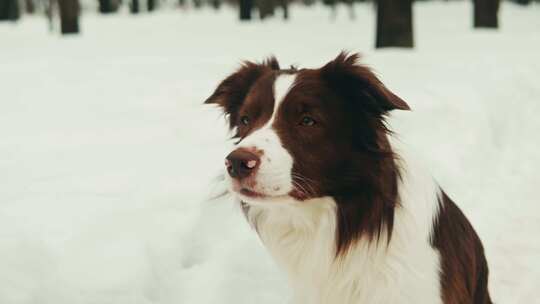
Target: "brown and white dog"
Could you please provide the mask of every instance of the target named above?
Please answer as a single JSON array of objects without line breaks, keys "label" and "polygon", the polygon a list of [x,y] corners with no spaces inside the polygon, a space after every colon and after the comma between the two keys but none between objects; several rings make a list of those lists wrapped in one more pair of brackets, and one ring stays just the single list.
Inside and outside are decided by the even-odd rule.
[{"label": "brown and white dog", "polygon": [[260,64],[245,62],[241,68],[224,80],[205,103],[222,106],[237,140],[234,150],[226,158],[226,179],[229,189],[242,205],[247,218],[273,256],[286,272],[294,292],[293,303],[316,304],[380,304],[492,303],[488,292],[488,268],[481,243],[473,228],[463,214],[426,171],[421,168],[392,135],[385,123],[385,118],[391,110],[409,110],[407,103],[388,90],[368,68],[357,63],[358,55],[342,54],[319,69],[281,69],[276,59],[272,58]]}]

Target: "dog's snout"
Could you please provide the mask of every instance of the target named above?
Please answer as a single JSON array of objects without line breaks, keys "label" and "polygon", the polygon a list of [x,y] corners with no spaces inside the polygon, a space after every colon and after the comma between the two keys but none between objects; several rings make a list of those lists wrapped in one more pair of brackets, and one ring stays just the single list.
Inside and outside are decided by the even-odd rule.
[{"label": "dog's snout", "polygon": [[244,149],[237,149],[229,154],[226,158],[225,163],[229,175],[233,178],[241,179],[249,176],[255,172],[258,167],[260,162],[260,158],[255,154]]}]

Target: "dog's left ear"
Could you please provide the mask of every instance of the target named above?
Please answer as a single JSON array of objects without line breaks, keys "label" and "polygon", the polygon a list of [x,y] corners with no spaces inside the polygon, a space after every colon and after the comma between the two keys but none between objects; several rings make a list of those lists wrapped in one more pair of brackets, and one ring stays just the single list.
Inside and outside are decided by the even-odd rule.
[{"label": "dog's left ear", "polygon": [[357,53],[350,55],[344,52],[342,52],[332,61],[321,68],[321,74],[323,78],[333,90],[347,100],[358,102],[362,102],[362,106],[371,112],[378,114],[384,114],[392,110],[410,110],[409,105],[403,100],[388,89],[384,85],[368,67],[356,63],[360,57]]},{"label": "dog's left ear", "polygon": [[221,82],[211,96],[205,100],[204,104],[216,104],[222,107],[225,113],[228,117],[231,129],[233,128],[234,123],[237,119],[238,112],[251,88],[256,81],[265,73],[280,69],[278,62],[275,57],[271,57],[261,63],[257,63],[245,61],[237,71],[230,75]]}]

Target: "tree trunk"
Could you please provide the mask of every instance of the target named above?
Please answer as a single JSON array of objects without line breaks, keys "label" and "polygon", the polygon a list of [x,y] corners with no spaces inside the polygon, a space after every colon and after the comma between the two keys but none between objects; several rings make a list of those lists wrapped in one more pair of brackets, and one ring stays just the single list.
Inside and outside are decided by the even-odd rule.
[{"label": "tree trunk", "polygon": [[288,20],[289,18],[289,11],[288,7],[289,3],[288,1],[290,0],[278,0],[279,6],[282,8],[283,12],[283,18],[284,20]]},{"label": "tree trunk", "polygon": [[135,14],[139,13],[140,9],[139,4],[139,0],[131,0],[130,7],[130,12],[134,14]]},{"label": "tree trunk", "polygon": [[99,0],[99,12],[105,14],[116,12],[118,8],[118,2],[114,0]]},{"label": "tree trunk", "polygon": [[60,15],[61,23],[61,34],[72,34],[79,33],[79,24],[78,20],[80,8],[79,1],[77,0],[59,0]]},{"label": "tree trunk", "polygon": [[251,15],[253,4],[253,0],[239,0],[240,18],[240,20],[251,20]]},{"label": "tree trunk", "polygon": [[147,7],[148,11],[154,11],[156,7],[156,0],[147,0]]},{"label": "tree trunk", "polygon": [[414,44],[413,43],[412,0],[377,0],[377,20],[376,43],[376,48],[391,47],[401,47],[412,48]]},{"label": "tree trunk", "polygon": [[500,0],[473,0],[474,4],[474,28],[498,28],[498,12]]},{"label": "tree trunk", "polygon": [[211,0],[211,4],[212,6],[215,10],[219,10],[221,6],[221,1],[219,0]]},{"label": "tree trunk", "polygon": [[24,0],[25,4],[26,12],[29,14],[33,14],[35,11],[35,4],[33,0]]},{"label": "tree trunk", "polygon": [[193,6],[197,9],[198,9],[202,8],[203,4],[203,0],[193,0]]},{"label": "tree trunk", "polygon": [[261,19],[265,19],[266,18],[274,15],[275,5],[274,1],[272,0],[259,0],[258,2],[259,14]]},{"label": "tree trunk", "polygon": [[15,21],[19,19],[20,15],[18,0],[0,0],[0,21]]}]

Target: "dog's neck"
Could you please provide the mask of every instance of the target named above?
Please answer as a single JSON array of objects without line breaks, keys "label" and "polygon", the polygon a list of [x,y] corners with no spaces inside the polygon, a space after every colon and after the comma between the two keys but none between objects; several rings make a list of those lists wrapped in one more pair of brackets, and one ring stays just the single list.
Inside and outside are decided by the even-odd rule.
[{"label": "dog's neck", "polygon": [[244,209],[247,219],[256,230],[262,241],[276,261],[287,274],[296,297],[296,303],[322,304],[339,303],[412,303],[420,299],[435,299],[439,293],[437,265],[439,257],[430,246],[428,240],[433,224],[432,217],[437,213],[436,206],[438,188],[429,174],[419,168],[409,169],[403,159],[399,159],[400,166],[403,170],[401,178],[397,179],[399,192],[400,204],[395,209],[393,232],[390,240],[387,233],[381,233],[378,240],[370,240],[366,234],[355,240],[344,253],[336,257],[336,231],[338,223],[338,205],[333,197],[323,197],[295,203],[286,200],[281,204],[277,201],[270,204],[247,205]]}]

